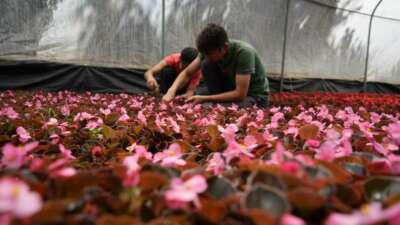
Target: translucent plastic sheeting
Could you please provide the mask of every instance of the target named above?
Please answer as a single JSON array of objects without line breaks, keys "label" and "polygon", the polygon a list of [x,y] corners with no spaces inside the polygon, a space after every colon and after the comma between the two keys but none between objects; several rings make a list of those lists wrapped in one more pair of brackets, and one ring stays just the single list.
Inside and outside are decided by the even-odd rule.
[{"label": "translucent plastic sheeting", "polygon": [[[147,68],[161,60],[162,42],[162,0],[0,0],[0,58],[24,60],[31,59],[73,63],[87,65]],[[285,71],[285,77],[294,78],[325,78],[355,80],[363,81],[365,68],[368,31],[370,15],[379,0],[291,0],[289,11]],[[287,0],[165,0],[165,54],[178,51],[187,46],[194,46],[197,35],[207,23],[212,22],[223,24],[232,38],[244,40],[252,44],[260,54],[269,74],[280,75],[281,70],[284,40],[284,28]],[[374,19],[371,42],[368,81],[379,81],[400,83],[399,60],[400,52],[398,31],[400,22],[392,19],[383,19],[378,17]],[[376,13],[378,16],[399,17],[400,0],[384,0]]]},{"label": "translucent plastic sheeting", "polygon": [[[358,14],[350,14],[327,7],[300,0],[293,0],[290,6],[288,31],[286,71],[285,77],[320,78],[326,78],[358,80],[363,80],[366,55],[366,45],[368,26],[370,17]],[[355,34],[360,32],[360,36]]]},{"label": "translucent plastic sheeting", "polygon": [[380,16],[384,16],[389,18],[393,18],[399,20],[400,20],[400,7],[399,0],[383,0],[376,12],[376,15]]},{"label": "translucent plastic sheeting", "polygon": [[374,8],[378,3],[381,0],[307,0],[305,1],[321,3],[322,4],[332,6],[333,8],[337,8],[342,9],[353,11],[369,15],[371,15],[372,12]]},{"label": "translucent plastic sheeting", "polygon": [[94,65],[102,65],[146,67],[157,60],[160,55],[160,40],[161,28],[159,20],[161,16],[161,1],[157,0],[57,0],[51,1],[37,0],[1,0],[0,17],[0,56],[22,59],[29,58]]},{"label": "translucent plastic sheeting", "polygon": [[373,81],[389,83],[400,84],[400,23],[393,21],[378,18],[374,18],[372,25],[370,50],[369,67],[367,81]]},{"label": "translucent plastic sheeting", "polygon": [[185,45],[195,45],[196,36],[206,24],[212,22],[224,25],[230,38],[243,40],[252,44],[260,54],[269,73],[277,74],[280,73],[282,58],[284,23],[286,7],[286,1],[278,0],[271,0],[267,1],[263,0],[227,0],[223,1],[207,0],[167,0],[167,10],[166,14],[167,20],[166,33],[167,53],[178,51]]}]

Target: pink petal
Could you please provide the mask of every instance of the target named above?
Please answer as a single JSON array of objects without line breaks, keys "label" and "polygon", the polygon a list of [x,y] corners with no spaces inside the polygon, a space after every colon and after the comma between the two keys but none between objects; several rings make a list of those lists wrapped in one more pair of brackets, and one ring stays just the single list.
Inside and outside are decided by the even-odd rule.
[{"label": "pink petal", "polygon": [[304,220],[300,218],[290,214],[285,214],[282,218],[282,225],[304,225],[306,224]]},{"label": "pink petal", "polygon": [[200,193],[204,192],[207,188],[207,183],[204,177],[200,176],[201,175],[197,175],[187,180],[184,184],[185,186],[191,188],[189,189],[193,191],[196,193]]},{"label": "pink petal", "polygon": [[73,176],[77,173],[75,169],[71,167],[67,167],[69,168],[65,168],[55,171],[51,173],[53,177],[69,177]]}]

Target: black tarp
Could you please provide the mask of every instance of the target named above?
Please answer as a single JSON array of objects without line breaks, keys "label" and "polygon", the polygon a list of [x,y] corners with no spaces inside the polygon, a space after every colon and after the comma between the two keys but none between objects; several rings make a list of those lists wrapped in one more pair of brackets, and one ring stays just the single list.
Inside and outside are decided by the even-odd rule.
[{"label": "black tarp", "polygon": [[[144,70],[123,68],[116,68],[66,64],[46,62],[28,61],[12,61],[6,62],[2,61],[0,65],[0,90],[37,90],[56,91],[65,90],[80,91],[103,92],[124,92],[137,94],[146,92],[147,90],[144,78]],[[332,80],[324,79],[285,79],[283,83],[283,91],[310,92],[362,92],[363,88],[363,83],[358,81]],[[367,83],[367,92],[382,93],[400,94],[400,85],[394,85],[382,83]],[[272,92],[279,92],[280,82],[279,78],[269,77],[270,87]]]}]

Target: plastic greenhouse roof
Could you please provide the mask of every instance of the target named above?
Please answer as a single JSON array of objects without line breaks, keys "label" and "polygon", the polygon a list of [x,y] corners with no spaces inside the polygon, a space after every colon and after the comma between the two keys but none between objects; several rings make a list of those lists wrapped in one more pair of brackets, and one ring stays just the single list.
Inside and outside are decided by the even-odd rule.
[{"label": "plastic greenhouse roof", "polygon": [[[379,3],[380,0],[308,0],[306,1],[314,2],[333,7],[347,10],[357,12],[364,14],[371,15],[373,11],[375,6]],[[383,0],[376,12],[374,16],[391,18],[393,19],[400,20],[400,1],[396,0]],[[338,7],[336,7],[336,3],[338,3]]]}]

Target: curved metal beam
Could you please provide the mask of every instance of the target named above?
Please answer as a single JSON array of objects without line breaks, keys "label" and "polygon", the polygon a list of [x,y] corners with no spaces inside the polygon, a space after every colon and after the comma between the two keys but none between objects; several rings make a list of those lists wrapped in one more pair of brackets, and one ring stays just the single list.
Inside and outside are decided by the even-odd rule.
[{"label": "curved metal beam", "polygon": [[372,23],[374,16],[375,13],[379,6],[382,2],[384,0],[380,0],[375,7],[371,15],[369,26],[368,36],[367,45],[366,61],[364,75],[363,91],[366,92],[367,90],[367,77],[368,71],[369,57],[370,45],[371,33],[372,27]]}]

